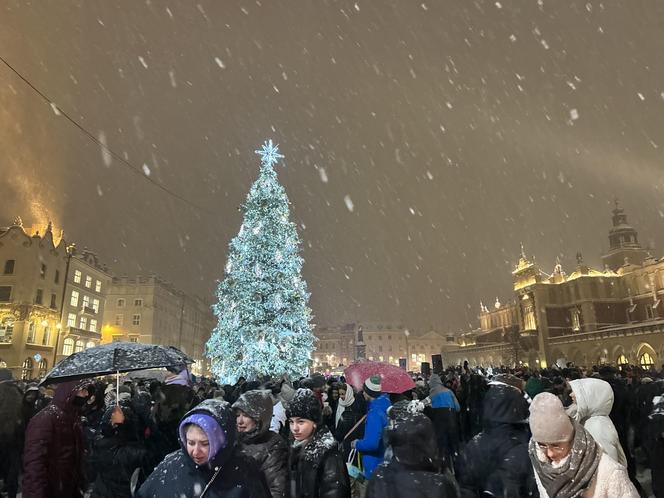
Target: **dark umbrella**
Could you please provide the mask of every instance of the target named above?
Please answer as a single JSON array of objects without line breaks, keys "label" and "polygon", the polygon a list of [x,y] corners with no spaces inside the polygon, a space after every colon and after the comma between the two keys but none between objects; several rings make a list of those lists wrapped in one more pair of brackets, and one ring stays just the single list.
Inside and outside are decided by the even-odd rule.
[{"label": "dark umbrella", "polygon": [[56,383],[104,375],[116,374],[119,382],[119,373],[148,369],[181,366],[194,362],[193,360],[175,347],[127,342],[113,342],[75,353],[61,360],[41,381],[41,385]]}]

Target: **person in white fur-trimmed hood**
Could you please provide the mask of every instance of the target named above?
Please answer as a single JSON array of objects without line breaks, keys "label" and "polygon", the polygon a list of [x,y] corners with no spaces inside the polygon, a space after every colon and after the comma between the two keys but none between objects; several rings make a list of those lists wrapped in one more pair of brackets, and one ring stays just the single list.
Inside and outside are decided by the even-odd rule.
[{"label": "person in white fur-trimmed hood", "polygon": [[541,498],[639,498],[638,493],[629,479],[626,468],[608,456],[583,427],[567,415],[559,398],[552,394],[544,392],[536,396],[531,404],[529,422],[532,434],[532,438],[529,444],[529,452]]}]

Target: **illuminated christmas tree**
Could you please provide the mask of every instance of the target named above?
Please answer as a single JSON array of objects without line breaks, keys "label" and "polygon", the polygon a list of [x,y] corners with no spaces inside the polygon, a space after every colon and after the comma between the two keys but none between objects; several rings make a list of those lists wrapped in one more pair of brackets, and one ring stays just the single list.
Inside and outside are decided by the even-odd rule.
[{"label": "illuminated christmas tree", "polygon": [[311,311],[308,306],[309,295],[306,284],[301,275],[303,260],[298,253],[300,243],[295,224],[289,220],[289,202],[285,190],[278,181],[274,166],[283,157],[270,139],[257,153],[262,157],[259,177],[252,186],[243,207],[244,219],[237,236],[231,241],[224,276],[217,289],[217,302],[213,308],[219,321],[207,345],[207,356],[211,359],[213,375],[222,383],[234,383],[241,375],[250,380],[266,374],[299,376],[306,374],[315,342],[312,332]]}]

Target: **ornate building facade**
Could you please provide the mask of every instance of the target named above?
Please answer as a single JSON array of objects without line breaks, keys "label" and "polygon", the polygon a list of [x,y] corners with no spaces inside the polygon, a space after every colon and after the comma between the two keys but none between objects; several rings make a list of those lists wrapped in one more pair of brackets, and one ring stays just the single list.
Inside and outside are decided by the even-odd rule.
[{"label": "ornate building facade", "polygon": [[455,346],[448,348],[445,355],[448,362],[459,363],[467,360],[472,365],[487,366],[525,364],[533,367],[572,362],[577,365],[610,364],[639,364],[644,367],[658,366],[664,358],[664,306],[660,303],[664,292],[664,258],[655,259],[639,244],[637,231],[629,225],[624,211],[617,203],[613,213],[613,225],[609,233],[610,248],[602,258],[605,268],[599,271],[586,265],[581,254],[577,254],[577,267],[568,275],[558,261],[550,275],[542,271],[523,251],[513,273],[513,300],[504,305],[497,302],[492,310],[481,304],[479,330],[460,336]]},{"label": "ornate building facade", "polygon": [[211,306],[198,297],[187,295],[155,275],[130,277],[114,277],[110,283],[107,298],[106,307],[103,315],[102,342],[123,341],[176,346],[195,360],[192,370],[195,374],[204,375],[209,373],[209,361],[204,357],[205,345],[215,324]]},{"label": "ornate building facade", "polygon": [[425,333],[415,333],[400,324],[361,323],[350,323],[342,326],[332,327],[319,327],[313,330],[318,340],[316,350],[313,354],[314,370],[321,371],[339,370],[358,360],[380,361],[403,366],[408,370],[419,371],[422,362],[432,362],[431,356],[442,352],[446,341],[446,337],[432,330]]}]

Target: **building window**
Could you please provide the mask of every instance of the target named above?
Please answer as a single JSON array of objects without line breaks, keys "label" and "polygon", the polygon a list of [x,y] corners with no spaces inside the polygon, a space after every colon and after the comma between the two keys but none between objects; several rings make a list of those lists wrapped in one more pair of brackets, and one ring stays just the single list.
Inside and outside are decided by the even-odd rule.
[{"label": "building window", "polygon": [[82,316],[80,319],[79,328],[83,330],[86,330],[87,328],[87,317]]},{"label": "building window", "polygon": [[143,305],[143,300],[141,299],[135,299],[134,302],[134,306],[137,307],[142,307]]},{"label": "building window", "polygon": [[73,354],[74,350],[74,346],[75,342],[74,341],[71,337],[67,337],[64,341],[63,345],[62,354],[66,356]]},{"label": "building window", "polygon": [[52,294],[51,296],[50,307],[52,309],[57,309],[56,298],[57,300],[56,294]]},{"label": "building window", "polygon": [[82,274],[80,270],[75,270],[74,275],[74,283],[81,284]]},{"label": "building window", "polygon": [[92,286],[92,277],[88,275],[87,274],[85,281],[85,287],[87,288],[91,288]]},{"label": "building window", "polygon": [[76,307],[78,306],[79,298],[79,292],[75,290],[73,290],[71,294],[70,304],[71,306]]},{"label": "building window", "polygon": [[69,327],[76,327],[76,325],[77,315],[74,313],[70,313],[68,314],[67,325]]},{"label": "building window", "polygon": [[55,273],[54,279],[54,283],[58,284],[60,279],[60,274],[59,270],[56,270]]},{"label": "building window", "polygon": [[83,308],[89,308],[90,306],[90,297],[87,295],[83,295],[83,297],[82,304]]},{"label": "building window", "polygon": [[645,305],[646,319],[650,320],[655,318],[653,307],[651,304],[647,304]]},{"label": "building window", "polygon": [[47,270],[47,266],[46,265],[42,263],[40,269],[40,278],[45,279]]},{"label": "building window", "polygon": [[33,360],[30,358],[26,358],[23,363],[22,366],[22,371],[21,376],[22,380],[28,380],[34,378],[32,377],[33,367]]},{"label": "building window", "polygon": [[97,332],[97,320],[95,319],[91,319],[90,322],[90,329],[88,329],[92,332]]},{"label": "building window", "polygon": [[628,360],[624,354],[621,354],[617,359],[617,365],[620,367],[628,364]]},{"label": "building window", "polygon": [[122,340],[122,336],[118,335],[114,336],[113,335],[112,342],[121,342]]},{"label": "building window", "polygon": [[4,268],[4,273],[5,275],[9,275],[14,273],[15,264],[15,260],[6,260]]},{"label": "building window", "polygon": [[96,347],[96,343],[93,341],[88,341],[86,344],[86,349],[87,349],[91,348]]},{"label": "building window", "polygon": [[132,324],[136,326],[140,325],[141,315],[139,314],[134,314],[132,318]]},{"label": "building window", "polygon": [[44,327],[44,329],[42,339],[42,345],[46,346],[50,345],[50,341],[51,331],[50,327],[48,325]]},{"label": "building window", "polygon": [[10,286],[0,286],[0,302],[9,302],[11,299],[11,291],[12,287]]},{"label": "building window", "polygon": [[85,348],[85,344],[83,340],[81,339],[80,339],[76,341],[75,346],[75,352],[80,352],[84,350]]},{"label": "building window", "polygon": [[650,354],[646,352],[641,355],[641,356],[639,360],[639,363],[642,368],[647,369],[654,365],[654,360]]},{"label": "building window", "polygon": [[123,308],[125,305],[125,299],[121,298],[117,300],[117,307],[119,308]]},{"label": "building window", "polygon": [[26,342],[30,344],[34,344],[35,343],[36,329],[34,322],[29,322],[28,332],[28,336],[27,337]]},{"label": "building window", "polygon": [[571,311],[572,329],[573,331],[577,332],[581,330],[580,315],[581,315],[579,310],[577,309],[572,309]]},{"label": "building window", "polygon": [[123,326],[124,324],[124,315],[122,314],[117,314],[115,318],[115,325],[118,326]]},{"label": "building window", "polygon": [[38,367],[38,376],[39,378],[43,378],[46,374],[48,369],[48,364],[46,359],[43,359],[39,362]]},{"label": "building window", "polygon": [[102,288],[102,284],[100,280],[96,280],[95,285],[95,292],[100,293]]},{"label": "building window", "polygon": [[138,343],[139,341],[139,340],[138,336],[131,336],[129,339],[130,342],[134,343]]},{"label": "building window", "polygon": [[92,304],[92,308],[97,314],[99,311],[99,307],[100,303],[99,299],[93,299]]},{"label": "building window", "polygon": [[43,290],[41,289],[37,289],[35,299],[35,304],[42,305],[43,301]]}]

